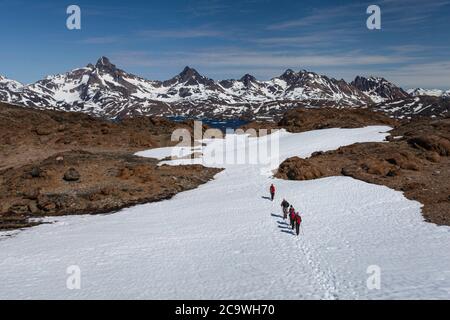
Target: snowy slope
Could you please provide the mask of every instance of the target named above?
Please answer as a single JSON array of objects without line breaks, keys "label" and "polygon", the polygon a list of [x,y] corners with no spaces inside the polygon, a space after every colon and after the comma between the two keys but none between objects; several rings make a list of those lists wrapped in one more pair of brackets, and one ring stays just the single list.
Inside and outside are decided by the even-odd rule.
[{"label": "snowy slope", "polygon": [[[340,146],[362,141],[383,141],[388,127],[368,127],[359,129],[328,129],[295,134],[280,132],[280,156],[272,158],[269,165],[218,165],[226,168],[214,180],[196,189],[179,194],[170,200],[137,206],[109,215],[61,217],[56,224],[43,225],[22,231],[10,237],[0,237],[0,298],[54,298],[77,299],[87,298],[222,299],[317,299],[450,298],[450,229],[423,222],[419,203],[407,200],[401,193],[382,186],[368,184],[348,177],[335,177],[301,182],[272,179],[270,171],[286,158],[295,155],[306,157],[314,151],[335,149]],[[251,155],[264,139],[252,138],[245,143],[244,137],[229,136],[226,141],[208,142],[203,158],[190,161],[210,163],[220,155],[230,156],[235,148],[220,153],[220,147],[234,139],[241,139],[236,149],[250,150]],[[302,235],[298,238],[290,233],[279,216],[282,195],[303,213],[304,226]],[[375,264],[381,267],[381,290],[369,291],[366,286],[367,266]],[[77,264],[81,269],[81,290],[66,289],[66,267]],[[171,153],[171,149],[154,149],[139,154],[163,158]],[[271,182],[277,186],[277,197],[274,203],[264,198]],[[208,156],[216,149],[216,157]],[[170,162],[175,165],[186,160]]]},{"label": "snowy slope", "polygon": [[426,95],[417,95],[417,96],[393,101],[389,101],[373,105],[371,108],[386,113],[392,117],[399,119],[410,119],[414,117],[421,116],[433,118],[438,117],[444,118],[450,116],[450,100],[444,96],[439,97]]},{"label": "snowy slope", "polygon": [[450,97],[450,90],[444,91],[445,90],[435,89],[430,89],[417,88],[413,89],[410,89],[406,91],[412,96],[425,96],[444,97]]},{"label": "snowy slope", "polygon": [[0,101],[11,101],[15,100],[17,95],[20,91],[23,86],[22,84],[14,80],[9,79],[0,75]]}]

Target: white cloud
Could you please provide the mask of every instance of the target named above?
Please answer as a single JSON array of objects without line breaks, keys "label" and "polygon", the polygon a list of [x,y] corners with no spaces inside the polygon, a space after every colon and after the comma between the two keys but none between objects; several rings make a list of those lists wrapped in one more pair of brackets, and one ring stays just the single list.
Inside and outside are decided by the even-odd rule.
[{"label": "white cloud", "polygon": [[395,53],[383,55],[372,54],[368,55],[362,52],[351,52],[339,54],[300,54],[296,55],[282,52],[265,52],[249,51],[233,48],[218,48],[207,51],[175,52],[159,55],[141,51],[126,51],[118,53],[112,56],[114,62],[123,67],[145,67],[166,69],[173,68],[182,69],[186,64],[204,71],[205,75],[216,79],[239,78],[245,73],[250,73],[262,79],[269,79],[282,73],[285,69],[290,68],[295,70],[306,69],[349,81],[357,75],[376,75],[385,77],[403,87],[450,88],[450,61],[444,61],[429,63],[420,62],[418,58]]},{"label": "white cloud", "polygon": [[115,36],[103,36],[99,37],[92,37],[81,40],[80,42],[86,44],[106,44],[115,43],[120,41],[120,38]]},{"label": "white cloud", "polygon": [[212,37],[216,37],[224,35],[224,33],[220,31],[214,30],[206,27],[204,28],[191,28],[171,30],[146,30],[138,32],[138,35],[143,37],[160,38],[199,38]]}]

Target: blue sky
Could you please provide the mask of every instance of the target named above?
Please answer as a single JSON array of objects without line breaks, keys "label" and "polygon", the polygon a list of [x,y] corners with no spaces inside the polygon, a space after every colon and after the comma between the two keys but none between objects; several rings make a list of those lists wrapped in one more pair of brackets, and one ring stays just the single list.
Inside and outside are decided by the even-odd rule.
[{"label": "blue sky", "polygon": [[[450,89],[450,0],[419,1],[415,0],[349,1],[318,0],[314,1],[286,0],[235,0],[115,1],[50,1],[0,0],[0,29],[2,49],[0,53],[0,74],[25,83],[33,82],[49,74],[62,73],[95,61],[102,55],[109,57],[118,67],[149,79],[167,79],[180,72],[185,65],[196,68],[199,72],[214,79],[239,78],[247,72],[262,80],[279,75],[287,68],[297,70],[306,69],[337,78],[351,80],[357,75],[380,75],[406,88],[417,87]],[[81,7],[82,30],[67,30],[66,25],[66,8],[73,3]],[[371,3],[381,7],[382,30],[368,30],[366,26],[367,8]]]}]

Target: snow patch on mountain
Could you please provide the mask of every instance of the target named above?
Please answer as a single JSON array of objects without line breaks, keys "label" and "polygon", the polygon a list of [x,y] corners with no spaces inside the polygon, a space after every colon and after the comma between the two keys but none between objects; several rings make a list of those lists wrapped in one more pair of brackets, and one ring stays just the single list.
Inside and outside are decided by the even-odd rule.
[{"label": "snow patch on mountain", "polygon": [[374,77],[372,76],[368,78],[357,76],[351,84],[361,90],[375,102],[378,103],[392,100],[396,100],[405,98],[409,97],[409,94],[399,87],[396,86],[382,77]]},{"label": "snow patch on mountain", "polygon": [[410,89],[406,91],[412,96],[425,96],[444,97],[450,97],[450,90],[444,91],[445,90],[435,89],[430,89],[417,88],[413,89]]}]

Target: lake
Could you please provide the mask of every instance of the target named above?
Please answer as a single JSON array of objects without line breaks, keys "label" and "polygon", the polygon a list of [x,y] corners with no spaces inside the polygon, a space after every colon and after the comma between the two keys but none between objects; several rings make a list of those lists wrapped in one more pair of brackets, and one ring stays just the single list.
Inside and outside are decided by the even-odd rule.
[{"label": "lake", "polygon": [[246,124],[250,122],[245,120],[239,119],[193,119],[180,116],[174,116],[172,117],[167,117],[168,119],[173,121],[180,122],[186,120],[195,120],[202,121],[202,122],[210,127],[219,129],[225,132],[227,128],[228,129],[236,129],[241,126]]}]

